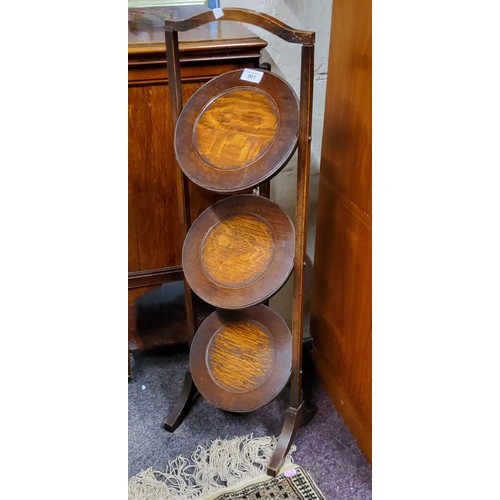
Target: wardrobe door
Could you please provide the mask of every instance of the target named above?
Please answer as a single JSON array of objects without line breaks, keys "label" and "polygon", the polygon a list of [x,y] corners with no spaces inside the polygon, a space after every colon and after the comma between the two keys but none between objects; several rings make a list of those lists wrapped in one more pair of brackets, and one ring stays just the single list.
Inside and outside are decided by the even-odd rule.
[{"label": "wardrobe door", "polygon": [[372,213],[371,208],[371,0],[335,0],[333,6],[326,103],[321,162],[313,290],[311,309],[311,329],[314,361],[330,396],[366,455],[371,461],[371,270]]}]

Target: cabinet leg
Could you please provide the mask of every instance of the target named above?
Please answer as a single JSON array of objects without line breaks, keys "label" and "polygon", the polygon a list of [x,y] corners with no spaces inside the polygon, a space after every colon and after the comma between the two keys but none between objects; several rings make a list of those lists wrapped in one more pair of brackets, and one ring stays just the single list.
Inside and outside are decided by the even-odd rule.
[{"label": "cabinet leg", "polygon": [[170,432],[174,432],[175,430],[182,421],[195,397],[197,394],[197,390],[193,381],[190,371],[186,371],[183,387],[180,395],[174,407],[168,416],[164,419],[163,424],[164,429]]},{"label": "cabinet leg", "polygon": [[304,402],[297,408],[289,407],[286,411],[285,416],[285,420],[281,434],[279,438],[277,446],[271,459],[267,470],[267,474],[274,477],[278,473],[282,466],[283,462],[290,447],[295,434],[298,428],[310,422],[317,410],[317,406],[313,404]]}]

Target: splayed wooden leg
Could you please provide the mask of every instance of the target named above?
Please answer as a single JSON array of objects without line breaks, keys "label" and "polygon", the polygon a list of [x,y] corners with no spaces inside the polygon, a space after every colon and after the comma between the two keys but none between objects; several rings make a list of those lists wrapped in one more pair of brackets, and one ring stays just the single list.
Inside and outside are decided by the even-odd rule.
[{"label": "splayed wooden leg", "polygon": [[174,431],[182,421],[195,397],[197,394],[197,390],[193,381],[190,371],[186,371],[183,387],[180,395],[174,407],[168,416],[164,419],[163,424],[164,429],[170,432]]},{"label": "splayed wooden leg", "polygon": [[298,428],[308,423],[313,417],[317,410],[317,406],[309,403],[303,403],[297,408],[289,407],[285,413],[285,420],[281,434],[279,438],[277,446],[271,459],[266,474],[275,477],[281,468],[286,455],[289,450],[296,432]]}]

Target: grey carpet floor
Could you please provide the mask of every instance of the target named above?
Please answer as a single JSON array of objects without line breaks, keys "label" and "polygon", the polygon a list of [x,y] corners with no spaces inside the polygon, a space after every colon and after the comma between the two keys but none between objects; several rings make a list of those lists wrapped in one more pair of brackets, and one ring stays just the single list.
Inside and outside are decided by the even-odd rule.
[{"label": "grey carpet floor", "polygon": [[[218,409],[199,396],[193,404],[190,411],[175,432],[171,433],[164,430],[161,424],[179,395],[188,361],[187,349],[183,347],[147,352],[135,352],[132,357],[133,378],[129,383],[129,478],[148,466],[164,472],[168,462],[181,455],[188,458],[198,445],[209,445],[215,438],[229,438],[250,434],[257,436],[280,435],[287,403],[285,395],[281,394],[266,406],[250,413],[236,414]],[[318,406],[318,411],[310,423],[298,430],[293,443],[298,447],[293,455],[294,461],[309,472],[327,499],[371,500],[372,475],[371,468],[348,429],[328,398],[310,363],[304,360],[304,390],[309,400]]]}]

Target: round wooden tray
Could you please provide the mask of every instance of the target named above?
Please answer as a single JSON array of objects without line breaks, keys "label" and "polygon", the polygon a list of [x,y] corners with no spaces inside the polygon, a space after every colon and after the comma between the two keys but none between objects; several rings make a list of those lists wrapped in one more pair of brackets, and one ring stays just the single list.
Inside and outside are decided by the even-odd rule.
[{"label": "round wooden tray", "polygon": [[220,193],[235,193],[255,186],[277,174],[286,164],[296,149],[299,124],[299,110],[297,96],[287,82],[271,72],[259,70],[263,75],[259,83],[253,83],[240,79],[244,70],[235,70],[214,78],[201,87],[186,103],[176,123],[174,141],[176,157],[180,167],[189,179],[203,188]]},{"label": "round wooden tray", "polygon": [[279,394],[286,384],[291,374],[291,362],[292,340],[290,332],[286,324],[279,315],[263,304],[247,309],[238,311],[216,310],[203,322],[193,339],[190,350],[190,368],[194,383],[204,398],[216,406],[225,410],[235,412],[249,412],[266,405]]},{"label": "round wooden tray", "polygon": [[182,262],[185,278],[192,289],[203,301],[223,309],[241,309],[255,305],[269,298],[283,286],[290,274],[293,266],[295,232],[292,222],[283,210],[275,203],[263,197],[254,195],[236,195],[221,200],[207,209],[194,221],[185,238],[182,254]]}]

